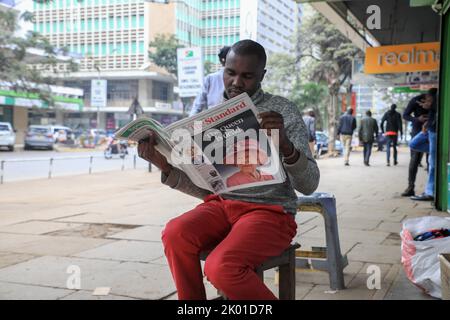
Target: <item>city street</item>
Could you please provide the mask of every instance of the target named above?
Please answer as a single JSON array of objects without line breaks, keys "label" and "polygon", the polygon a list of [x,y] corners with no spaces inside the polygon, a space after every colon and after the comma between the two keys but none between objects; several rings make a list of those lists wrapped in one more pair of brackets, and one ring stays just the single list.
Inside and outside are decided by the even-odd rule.
[{"label": "city street", "polygon": [[102,149],[98,148],[97,150],[79,149],[75,152],[68,149],[61,149],[61,151],[31,150],[26,151],[20,150],[14,152],[0,151],[0,163],[4,160],[4,173],[3,182],[44,178],[49,176],[50,159],[53,159],[51,176],[54,177],[68,175],[84,174],[89,173],[90,163],[92,157],[92,173],[98,172],[122,170],[122,166],[125,170],[134,169],[136,160],[136,168],[142,169],[148,167],[148,163],[141,159],[137,155],[136,148],[128,148],[129,153],[124,160],[120,159],[118,155],[114,155],[112,159],[105,159]]},{"label": "city street", "polygon": [[[159,171],[149,173],[143,169],[114,172],[114,174],[98,173],[48,179],[37,179],[24,182],[11,182],[0,186],[0,299],[176,299],[176,292],[163,251],[160,235],[163,227],[168,220],[192,208],[201,201],[161,185]],[[361,149],[351,153],[349,168],[344,166],[342,157],[320,159],[321,181],[317,191],[334,193],[337,201],[339,232],[341,251],[348,256],[349,264],[344,271],[346,290],[330,292],[328,274],[317,270],[298,270],[296,274],[297,288],[296,299],[430,299],[406,279],[400,261],[400,236],[402,221],[409,218],[429,215],[448,216],[447,213],[435,211],[430,202],[416,202],[399,196],[406,186],[409,150],[401,147],[398,166],[385,167],[385,152],[374,152],[370,167],[363,166]],[[324,246],[324,223],[317,213],[301,212],[296,217],[298,228],[295,240],[302,245],[302,250],[310,250],[314,246]],[[379,267],[381,274],[381,288],[375,290],[367,288],[368,270],[370,266]],[[273,270],[265,273],[265,282],[276,293],[277,289]],[[72,288],[69,281],[74,269],[80,271],[80,287]],[[426,175],[425,170],[419,169],[416,192],[422,192]],[[104,296],[91,295],[97,287],[109,287],[111,292]],[[216,296],[216,290],[205,279],[209,298]]]}]

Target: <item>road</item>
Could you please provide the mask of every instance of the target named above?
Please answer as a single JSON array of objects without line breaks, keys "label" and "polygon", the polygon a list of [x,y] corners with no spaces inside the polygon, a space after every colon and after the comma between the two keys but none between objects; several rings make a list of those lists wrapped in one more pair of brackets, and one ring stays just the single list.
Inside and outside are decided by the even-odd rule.
[{"label": "road", "polygon": [[[85,174],[89,172],[91,156],[92,156],[92,173],[98,172],[122,170],[122,165],[126,171],[134,168],[134,163],[135,155],[137,155],[136,148],[129,148],[129,153],[123,162],[116,154],[113,159],[108,160],[104,158],[103,151],[94,150],[81,152],[33,150],[27,151],[19,150],[12,152],[0,150],[0,163],[4,160],[3,167],[3,182],[41,178],[49,176],[50,159],[53,158],[52,169],[52,176],[67,176],[81,174]],[[148,163],[136,156],[136,169],[148,168]]]}]

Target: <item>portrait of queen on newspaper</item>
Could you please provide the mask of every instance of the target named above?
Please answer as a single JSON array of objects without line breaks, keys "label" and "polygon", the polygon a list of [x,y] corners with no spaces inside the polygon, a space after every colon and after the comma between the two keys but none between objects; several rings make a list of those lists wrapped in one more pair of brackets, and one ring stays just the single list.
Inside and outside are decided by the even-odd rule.
[{"label": "portrait of queen on newspaper", "polygon": [[266,165],[270,159],[267,154],[263,149],[259,147],[258,141],[250,138],[238,141],[228,149],[224,159],[224,164],[231,165],[237,167],[238,171],[234,173],[226,179],[226,185],[230,188],[235,186],[253,183],[257,182],[273,180],[275,177],[259,169],[259,167]]}]

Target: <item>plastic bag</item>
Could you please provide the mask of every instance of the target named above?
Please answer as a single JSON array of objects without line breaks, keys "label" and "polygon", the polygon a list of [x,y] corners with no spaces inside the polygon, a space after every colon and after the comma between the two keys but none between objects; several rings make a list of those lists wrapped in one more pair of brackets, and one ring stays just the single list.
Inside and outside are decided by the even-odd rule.
[{"label": "plastic bag", "polygon": [[450,252],[450,237],[421,241],[413,241],[414,237],[420,234],[433,229],[450,228],[450,218],[430,216],[423,217],[405,220],[403,224],[402,232],[400,233],[402,241],[401,248],[402,256],[401,261],[407,277],[417,286],[433,297],[441,298],[441,285],[440,264],[438,256],[441,253],[446,253]]}]

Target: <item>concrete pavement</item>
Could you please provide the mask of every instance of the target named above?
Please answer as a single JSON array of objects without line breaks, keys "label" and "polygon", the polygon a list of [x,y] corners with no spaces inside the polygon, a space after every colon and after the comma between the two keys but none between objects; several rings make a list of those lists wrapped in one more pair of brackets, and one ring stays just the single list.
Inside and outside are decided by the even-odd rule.
[{"label": "concrete pavement", "polygon": [[[176,299],[176,291],[164,256],[159,234],[167,221],[195,206],[199,201],[160,184],[158,172],[149,173],[144,170],[132,170],[123,172],[105,173],[8,183],[0,186],[0,299]],[[385,153],[374,152],[370,167],[364,167],[360,150],[351,154],[350,167],[344,167],[342,158],[319,160],[321,182],[318,191],[335,193],[337,200],[341,250],[348,255],[349,263],[345,270],[346,291],[330,292],[327,273],[309,270],[297,271],[297,299],[428,299],[403,276],[400,261],[400,238],[401,222],[407,218],[429,215],[448,216],[435,211],[430,203],[420,203],[399,197],[406,186],[409,151],[403,148],[399,155],[399,166],[385,167]],[[319,215],[305,212],[297,215],[298,231],[296,239],[304,249],[325,245],[323,223]],[[373,264],[381,269],[381,289],[373,290],[367,289],[367,270]],[[427,172],[420,168],[416,193],[423,190]],[[265,282],[277,293],[273,271],[265,272]],[[99,287],[110,287],[110,293],[105,296],[93,296],[92,292]],[[209,298],[216,295],[215,289],[205,281]]]}]

